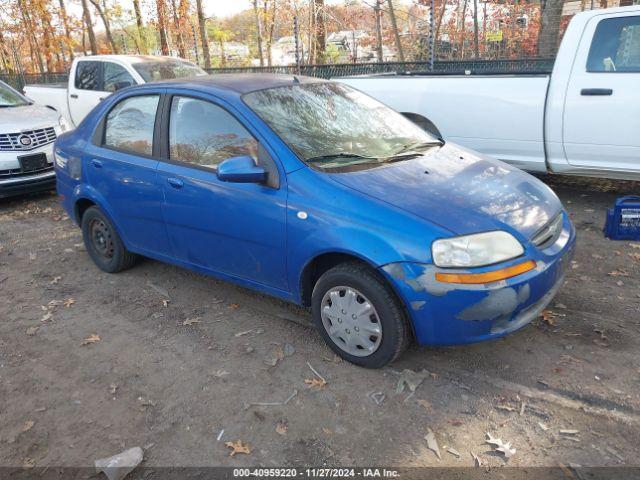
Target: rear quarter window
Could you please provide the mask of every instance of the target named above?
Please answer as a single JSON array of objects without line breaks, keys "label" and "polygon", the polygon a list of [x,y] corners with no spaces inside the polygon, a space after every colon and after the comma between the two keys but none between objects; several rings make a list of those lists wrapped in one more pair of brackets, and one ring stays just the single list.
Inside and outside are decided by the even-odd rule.
[{"label": "rear quarter window", "polygon": [[95,61],[79,61],[76,68],[75,85],[76,89],[89,90],[101,90],[102,86],[101,75],[102,70],[101,62]]}]

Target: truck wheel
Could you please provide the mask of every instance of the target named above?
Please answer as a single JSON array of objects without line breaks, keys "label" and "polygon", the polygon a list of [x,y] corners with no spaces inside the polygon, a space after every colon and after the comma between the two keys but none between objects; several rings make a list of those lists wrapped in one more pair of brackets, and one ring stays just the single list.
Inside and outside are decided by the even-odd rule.
[{"label": "truck wheel", "polygon": [[131,267],[135,263],[137,256],[127,250],[113,225],[98,207],[92,206],[83,213],[81,225],[84,243],[87,251],[94,262],[101,270],[110,273],[115,273]]},{"label": "truck wheel", "polygon": [[341,264],[325,272],[318,280],[312,292],[312,310],[314,322],[326,342],[338,355],[352,363],[367,368],[380,368],[393,361],[405,350],[409,343],[409,328],[403,306],[388,285],[373,272],[368,266],[354,262]]}]

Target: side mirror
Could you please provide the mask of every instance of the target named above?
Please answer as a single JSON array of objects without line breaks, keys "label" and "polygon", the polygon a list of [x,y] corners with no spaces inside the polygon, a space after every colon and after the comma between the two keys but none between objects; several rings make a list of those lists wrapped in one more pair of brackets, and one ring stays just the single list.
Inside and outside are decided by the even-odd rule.
[{"label": "side mirror", "polygon": [[408,112],[401,112],[402,115],[419,127],[439,139],[443,141],[443,136],[435,124],[430,120],[422,115],[416,113]]},{"label": "side mirror", "polygon": [[227,182],[240,183],[261,183],[267,180],[267,172],[261,167],[256,165],[254,160],[248,156],[241,156],[229,158],[220,163],[217,170],[217,176],[219,180]]},{"label": "side mirror", "polygon": [[114,91],[116,91],[132,86],[132,82],[128,81],[119,81],[114,84]]}]

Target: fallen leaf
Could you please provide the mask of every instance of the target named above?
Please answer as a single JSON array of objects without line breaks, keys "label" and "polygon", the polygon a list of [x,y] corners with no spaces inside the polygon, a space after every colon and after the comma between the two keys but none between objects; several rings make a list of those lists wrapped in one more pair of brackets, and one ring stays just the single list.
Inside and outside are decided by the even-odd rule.
[{"label": "fallen leaf", "polygon": [[449,447],[445,450],[447,450],[447,452],[453,455],[457,458],[458,458],[461,456],[459,452],[455,449],[453,447]]},{"label": "fallen leaf", "polygon": [[249,445],[245,444],[240,440],[234,442],[226,442],[224,445],[232,449],[229,456],[233,457],[235,455],[240,453],[245,454],[250,454],[251,452]]},{"label": "fallen leaf", "polygon": [[163,308],[164,307],[168,307],[169,302],[170,301],[166,299],[162,299]]},{"label": "fallen leaf", "polygon": [[71,298],[68,298],[64,303],[65,308],[69,308],[74,304],[76,303],[75,299]]},{"label": "fallen leaf", "polygon": [[609,276],[616,277],[629,277],[630,275],[628,272],[622,269],[617,269],[613,271],[608,273]]},{"label": "fallen leaf", "polygon": [[555,326],[557,325],[555,321],[556,314],[550,310],[546,309],[542,311],[541,316],[544,322],[551,326]]},{"label": "fallen leaf", "polygon": [[474,452],[470,451],[470,453],[474,461],[475,466],[478,467],[482,466],[483,464],[483,462],[481,460]]},{"label": "fallen leaf", "polygon": [[422,399],[419,399],[415,401],[426,410],[429,411],[433,410],[432,409],[432,407],[431,403],[426,400]]},{"label": "fallen leaf", "polygon": [[31,420],[27,420],[29,421],[26,421],[21,429],[21,433],[22,431],[23,433],[29,431],[34,426],[35,422]]},{"label": "fallen leaf", "polygon": [[579,433],[579,431],[574,429],[563,429],[565,430],[561,430],[558,432],[562,435],[575,435]]},{"label": "fallen leaf", "polygon": [[239,308],[239,304],[233,303],[231,304],[230,304],[228,308],[231,310],[235,310],[235,309]]},{"label": "fallen leaf", "polygon": [[327,382],[323,379],[315,378],[311,379],[305,379],[304,382],[308,385],[308,389],[309,388],[323,389],[326,386]]},{"label": "fallen leaf", "polygon": [[113,395],[115,395],[117,391],[118,387],[116,384],[111,384],[110,387],[110,393]]},{"label": "fallen leaf", "polygon": [[200,323],[201,317],[195,317],[193,318],[184,320],[183,323],[184,326],[196,324],[196,323]]},{"label": "fallen leaf", "polygon": [[431,429],[428,429],[428,433],[424,437],[427,442],[427,444],[428,448],[432,450],[440,460],[441,456],[437,441],[433,432]]},{"label": "fallen leaf", "polygon": [[242,331],[235,334],[234,336],[237,337],[243,336],[248,334],[252,332],[253,330],[254,329],[249,329],[251,330]]},{"label": "fallen leaf", "polygon": [[507,459],[514,455],[516,453],[516,449],[511,447],[510,442],[503,442],[501,439],[492,437],[492,435],[487,432],[486,434],[488,438],[485,442],[495,447],[495,450],[499,452],[504,454]]},{"label": "fallen leaf", "polygon": [[41,322],[45,322],[49,321],[52,317],[52,313],[51,312],[47,312],[41,319]]},{"label": "fallen leaf", "polygon": [[640,243],[630,243],[629,246],[635,249],[640,249]]},{"label": "fallen leaf", "polygon": [[640,261],[640,253],[635,253],[629,253],[628,256],[635,260],[636,260]]},{"label": "fallen leaf", "polygon": [[276,426],[275,431],[280,435],[286,435],[288,428],[287,424],[283,422],[278,422]]},{"label": "fallen leaf", "polygon": [[51,282],[50,281],[50,285],[54,285],[58,284],[58,282],[63,278],[60,276],[55,276]]},{"label": "fallen leaf", "polygon": [[408,387],[411,392],[415,392],[416,390],[430,373],[426,370],[422,370],[418,372],[408,369],[402,370],[402,372],[398,380],[395,390],[396,394],[400,394],[404,391],[405,385]]},{"label": "fallen leaf", "polygon": [[84,339],[81,343],[82,344],[79,345],[84,346],[96,343],[100,341],[101,339],[98,334],[92,333],[89,337]]},{"label": "fallen leaf", "polygon": [[325,433],[327,435],[332,435],[332,430],[326,427],[323,427],[322,429],[323,433]]},{"label": "fallen leaf", "polygon": [[32,458],[26,457],[23,463],[23,468],[32,468],[36,465],[36,461]]},{"label": "fallen leaf", "polygon": [[223,377],[230,374],[229,372],[225,370],[220,369],[211,373],[211,375],[216,377],[219,378]]},{"label": "fallen leaf", "polygon": [[26,334],[30,336],[34,336],[36,334],[40,327],[38,326],[31,326],[26,330]]},{"label": "fallen leaf", "polygon": [[37,258],[37,254],[35,253],[30,253],[29,256],[30,261],[35,261]]},{"label": "fallen leaf", "polygon": [[544,431],[546,431],[550,428],[548,426],[541,422],[538,422],[539,427]]}]

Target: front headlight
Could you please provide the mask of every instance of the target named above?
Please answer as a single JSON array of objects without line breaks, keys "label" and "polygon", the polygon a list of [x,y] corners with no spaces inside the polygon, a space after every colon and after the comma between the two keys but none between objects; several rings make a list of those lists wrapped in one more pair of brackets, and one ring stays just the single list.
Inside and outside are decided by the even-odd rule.
[{"label": "front headlight", "polygon": [[66,132],[68,129],[69,131],[69,125],[67,121],[65,120],[64,116],[61,115],[58,120],[59,125],[61,130],[61,132]]},{"label": "front headlight", "polygon": [[524,254],[524,249],[520,242],[507,232],[503,231],[488,232],[457,237],[437,240],[432,243],[432,256],[435,265],[439,267],[455,267],[460,268],[485,266],[512,259]]}]

